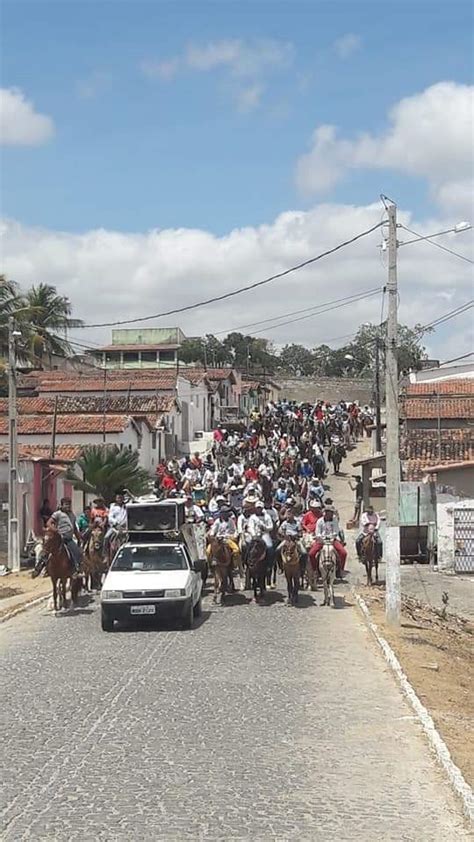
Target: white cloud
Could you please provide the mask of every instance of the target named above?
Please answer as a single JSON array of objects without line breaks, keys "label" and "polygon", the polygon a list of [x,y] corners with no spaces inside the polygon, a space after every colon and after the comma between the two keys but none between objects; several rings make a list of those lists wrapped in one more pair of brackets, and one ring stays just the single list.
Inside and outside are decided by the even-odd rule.
[{"label": "white cloud", "polygon": [[140,68],[143,74],[150,79],[160,79],[164,81],[169,81],[175,77],[179,70],[180,62],[178,58],[163,61],[143,60],[140,64]]},{"label": "white cloud", "polygon": [[31,102],[26,99],[24,93],[16,88],[0,88],[0,140],[3,145],[22,146],[37,146],[49,140],[54,135],[54,123],[50,117],[36,112]]},{"label": "white cloud", "polygon": [[336,52],[339,57],[344,60],[348,58],[356,52],[361,49],[362,43],[360,36],[353,33],[348,33],[335,40],[334,45],[333,45]]},{"label": "white cloud", "polygon": [[88,76],[78,81],[76,85],[77,93],[80,99],[89,100],[94,99],[107,91],[111,84],[112,80],[109,73],[102,71],[94,71]]},{"label": "white cloud", "polygon": [[[366,207],[322,203],[307,212],[287,211],[266,225],[236,229],[221,237],[200,229],[169,229],[130,234],[101,229],[75,234],[29,227],[8,220],[3,223],[2,244],[4,272],[25,286],[40,280],[54,285],[73,302],[75,314],[93,322],[136,317],[189,304],[259,280],[309,258],[380,221],[381,211],[379,203]],[[254,291],[196,311],[144,323],[144,326],[179,324],[188,335],[231,330],[247,323],[282,315],[306,306],[319,304],[384,284],[387,270],[380,264],[380,235],[378,231],[333,256]],[[471,267],[424,242],[400,248],[399,282],[401,299],[400,318],[407,323],[427,322],[471,297]],[[277,342],[295,341],[312,345],[353,332],[361,322],[380,320],[380,296],[260,334]],[[468,316],[447,323],[430,341],[431,349],[443,357],[455,356],[457,337],[468,331]],[[450,221],[443,217],[424,220],[414,219],[403,211],[399,220],[418,231],[429,232],[449,227]],[[473,232],[442,238],[445,244],[472,256]],[[100,342],[109,338],[109,330],[88,330],[79,338]],[[449,354],[443,346],[449,340]]]},{"label": "white cloud", "polygon": [[297,165],[297,181],[302,191],[309,194],[324,192],[341,180],[349,169],[391,169],[427,179],[434,197],[441,205],[446,202],[462,211],[468,198],[467,181],[473,177],[473,145],[474,87],[450,82],[440,82],[419,93],[401,100],[388,112],[389,126],[386,131],[379,134],[362,133],[355,139],[338,138],[336,126],[321,125],[314,132],[310,151],[300,158]]},{"label": "white cloud", "polygon": [[264,92],[264,86],[258,83],[256,83],[238,91],[236,98],[238,107],[241,112],[245,113],[253,110],[259,106]]},{"label": "white cloud", "polygon": [[171,81],[181,71],[191,71],[195,73],[207,73],[219,70],[229,82],[228,90],[238,109],[244,112],[256,108],[261,102],[264,86],[263,82],[273,73],[289,66],[293,60],[294,46],[289,42],[261,38],[250,41],[239,39],[223,39],[202,44],[194,43],[188,44],[182,53],[165,60],[144,59],[140,64],[140,70],[148,79],[159,79],[163,81]]}]

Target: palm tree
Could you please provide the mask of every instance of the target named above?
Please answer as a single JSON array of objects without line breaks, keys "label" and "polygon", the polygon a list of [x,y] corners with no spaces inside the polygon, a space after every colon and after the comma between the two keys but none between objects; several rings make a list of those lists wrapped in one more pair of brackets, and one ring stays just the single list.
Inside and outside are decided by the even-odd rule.
[{"label": "palm tree", "polygon": [[98,445],[92,445],[84,448],[76,464],[82,474],[76,473],[75,469],[70,468],[65,475],[66,479],[71,482],[74,488],[89,493],[103,497],[109,504],[114,498],[116,493],[126,489],[134,495],[140,495],[149,489],[150,483],[150,478],[147,471],[138,466],[139,455],[137,451],[122,450],[116,445],[105,447]]},{"label": "palm tree", "polygon": [[45,355],[51,357],[51,355],[66,356],[73,352],[67,338],[67,329],[81,327],[83,323],[80,319],[71,318],[72,307],[68,298],[57,294],[56,287],[42,283],[37,286],[32,287],[26,292],[25,301],[30,311],[30,322],[31,328],[30,347],[32,355],[37,363],[41,366]]},{"label": "palm tree", "polygon": [[8,323],[9,317],[13,315],[25,305],[20,293],[19,286],[14,281],[8,280],[4,275],[0,275],[0,356],[8,356]]}]

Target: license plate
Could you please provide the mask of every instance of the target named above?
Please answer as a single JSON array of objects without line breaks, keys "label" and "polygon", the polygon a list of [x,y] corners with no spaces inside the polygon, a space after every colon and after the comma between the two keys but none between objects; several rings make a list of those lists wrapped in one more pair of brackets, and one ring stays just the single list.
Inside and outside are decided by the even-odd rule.
[{"label": "license plate", "polygon": [[130,606],[130,613],[133,615],[152,615],[156,613],[156,605],[141,605],[139,606]]}]

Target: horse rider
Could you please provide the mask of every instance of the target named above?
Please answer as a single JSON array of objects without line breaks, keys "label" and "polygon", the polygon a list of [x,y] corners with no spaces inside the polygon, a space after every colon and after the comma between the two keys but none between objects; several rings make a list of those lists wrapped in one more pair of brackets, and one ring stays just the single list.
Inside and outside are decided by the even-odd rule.
[{"label": "horse rider", "polygon": [[319,499],[311,499],[309,502],[309,509],[304,515],[301,521],[303,532],[309,533],[314,535],[315,533],[317,523],[320,518],[323,517],[322,505]]},{"label": "horse rider", "polygon": [[194,501],[193,494],[187,494],[185,499],[184,506],[185,519],[186,523],[201,523],[204,518],[204,514],[201,508]]},{"label": "horse rider", "polygon": [[287,487],[287,484],[284,478],[279,478],[277,488],[275,494],[275,501],[280,505],[284,505],[287,500],[289,495],[289,491]]},{"label": "horse rider", "polygon": [[382,556],[382,542],[379,531],[381,522],[380,517],[377,512],[374,511],[373,505],[368,505],[365,510],[364,510],[360,519],[360,530],[356,540],[356,549],[359,560],[361,560],[361,556],[362,542],[365,536],[372,530],[375,538],[377,555],[379,560]]},{"label": "horse rider", "polygon": [[[241,558],[239,546],[237,542],[237,525],[231,509],[227,506],[223,506],[219,511],[218,516],[212,525],[209,531],[209,536],[224,540],[231,551],[234,567],[240,568],[241,564]],[[210,548],[208,548],[208,557],[210,557]]]},{"label": "horse rider", "polygon": [[300,466],[299,471],[299,476],[301,480],[306,480],[308,484],[315,474],[308,458],[304,458]]},{"label": "horse rider", "polygon": [[82,557],[79,542],[81,537],[77,527],[76,518],[73,512],[70,498],[62,498],[60,502],[60,508],[54,512],[48,522],[47,527],[59,533],[62,539],[67,551],[73,567],[73,575],[76,576],[79,572]]},{"label": "horse rider", "polygon": [[114,501],[110,506],[108,514],[108,527],[104,539],[104,555],[108,557],[109,548],[112,537],[116,535],[121,530],[125,531],[127,524],[127,514],[123,494],[117,493]]},{"label": "horse rider", "polygon": [[333,538],[333,546],[337,553],[339,561],[339,568],[338,572],[340,576],[344,570],[347,554],[344,544],[344,536],[339,524],[334,508],[331,506],[325,506],[323,517],[318,520],[315,532],[315,541],[309,551],[309,556],[314,570],[317,566],[317,560],[325,539],[328,538]]},{"label": "horse rider", "polygon": [[349,485],[351,489],[355,494],[355,505],[354,510],[353,521],[358,521],[361,515],[363,500],[363,486],[362,477],[359,475],[353,475],[353,479],[356,481],[354,485],[349,479]]},{"label": "horse rider", "polygon": [[93,500],[93,504],[91,508],[91,523],[99,523],[103,526],[107,525],[108,519],[108,510],[105,501],[103,497],[100,496]]}]

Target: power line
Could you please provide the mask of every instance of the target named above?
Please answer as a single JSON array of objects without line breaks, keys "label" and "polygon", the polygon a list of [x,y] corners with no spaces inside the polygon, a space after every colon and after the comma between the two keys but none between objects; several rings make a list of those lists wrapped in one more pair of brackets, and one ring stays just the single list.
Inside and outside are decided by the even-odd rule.
[{"label": "power line", "polygon": [[131,324],[151,320],[192,310],[214,303],[219,302],[251,290],[255,289],[288,275],[293,272],[310,265],[340,250],[366,236],[381,227],[382,223],[379,223],[330,249],[323,252],[318,255],[260,281],[241,287],[228,293],[217,296],[179,308],[175,308],[161,313],[130,319],[118,320],[105,323],[94,323],[82,325],[82,328],[109,327],[124,324]]},{"label": "power line", "polygon": [[431,322],[424,325],[419,328],[418,332],[425,332],[428,328],[435,327],[458,316],[466,312],[474,306],[474,299],[471,300],[459,306],[453,310],[443,314]]},{"label": "power line", "polygon": [[[412,240],[405,241],[398,243],[399,247],[403,246],[424,240],[429,240],[436,237],[450,233],[461,233],[468,230],[472,230],[473,226],[467,223],[462,225],[462,227],[455,226],[455,227],[441,231],[428,235],[418,235]],[[408,231],[409,229],[400,222],[399,227],[403,228]],[[415,233],[414,231],[409,233]]]},{"label": "power line", "polygon": [[461,356],[444,361],[440,363],[439,364],[440,367],[446,365],[450,363],[456,362],[461,360],[466,359],[474,355],[474,352],[470,352]]},{"label": "power line", "polygon": [[311,310],[320,309],[327,306],[341,302],[349,301],[349,299],[356,299],[362,296],[379,292],[379,288],[378,287],[362,292],[353,294],[353,295],[311,306],[287,313],[283,313],[278,316],[257,321],[252,323],[248,323],[225,330],[219,331],[212,335],[217,336],[226,334],[244,329],[248,327],[253,327],[260,324],[265,324],[273,321],[277,321],[285,316],[290,316],[297,315],[301,313],[307,313]]},{"label": "power line", "polygon": [[[419,241],[424,241],[457,257],[471,264],[474,264],[474,260],[463,255],[439,243],[435,242],[430,238],[433,236],[438,236],[438,234],[424,236],[419,234],[415,231],[400,223],[399,227],[416,236],[416,240],[409,241],[406,243],[401,243],[400,246]],[[468,228],[461,230],[469,230]]]}]

